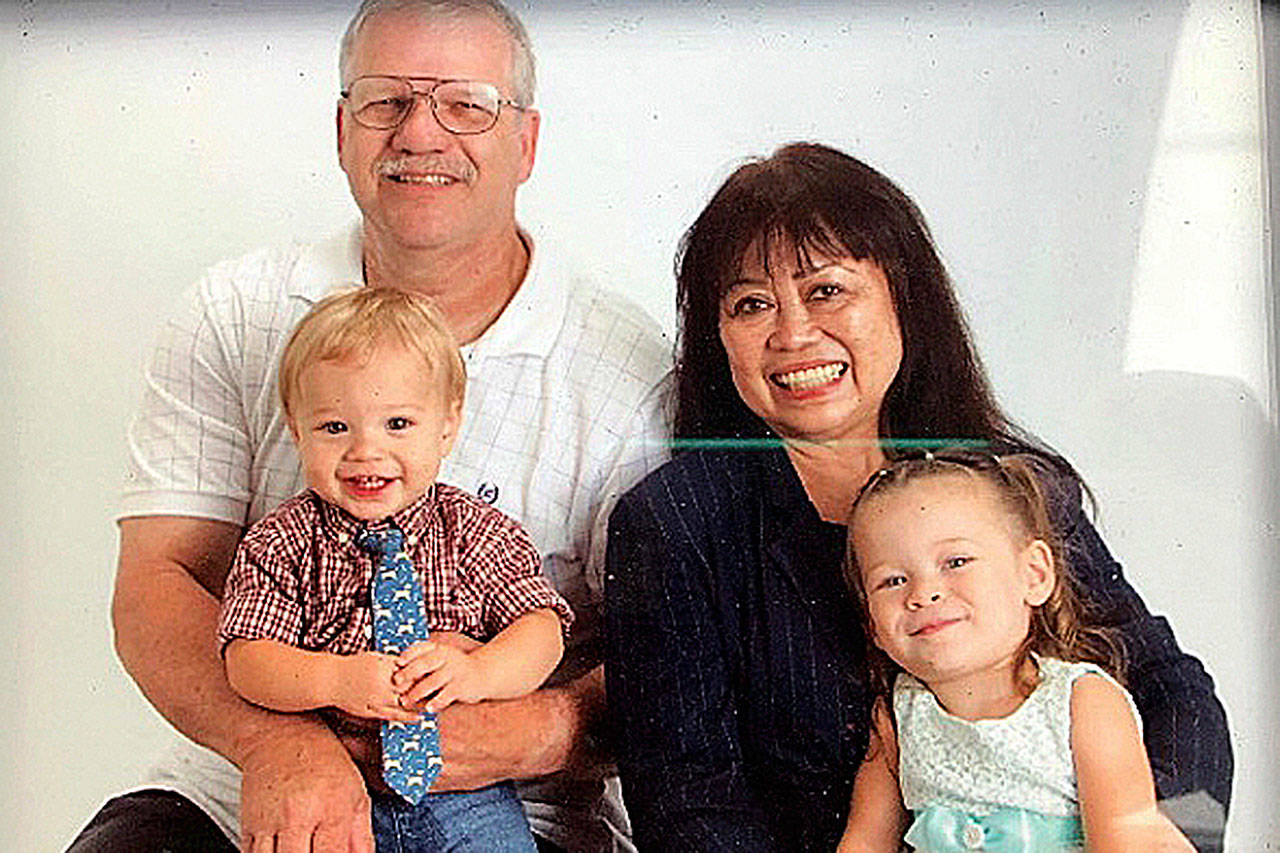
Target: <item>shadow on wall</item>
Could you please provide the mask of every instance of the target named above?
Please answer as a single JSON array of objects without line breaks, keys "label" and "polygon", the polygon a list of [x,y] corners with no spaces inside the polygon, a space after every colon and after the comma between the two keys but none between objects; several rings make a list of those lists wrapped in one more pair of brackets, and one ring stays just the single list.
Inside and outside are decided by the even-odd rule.
[{"label": "shadow on wall", "polygon": [[[1153,583],[1136,583],[1154,611],[1171,611],[1171,623],[1182,644],[1205,661],[1228,713],[1236,764],[1233,804],[1250,812],[1270,809],[1280,777],[1280,742],[1268,728],[1280,703],[1280,658],[1275,640],[1280,637],[1280,571],[1280,537],[1276,528],[1280,513],[1280,435],[1247,387],[1237,380],[1180,372],[1153,371],[1124,377],[1101,392],[1107,397],[1091,401],[1098,411],[1110,412],[1113,434],[1107,480],[1119,483],[1124,512],[1103,502],[1099,508],[1100,525],[1125,539],[1129,573],[1151,578],[1166,571],[1190,581],[1173,602],[1146,595]],[[1186,531],[1185,535],[1153,542],[1150,533],[1117,529],[1117,522]]]}]

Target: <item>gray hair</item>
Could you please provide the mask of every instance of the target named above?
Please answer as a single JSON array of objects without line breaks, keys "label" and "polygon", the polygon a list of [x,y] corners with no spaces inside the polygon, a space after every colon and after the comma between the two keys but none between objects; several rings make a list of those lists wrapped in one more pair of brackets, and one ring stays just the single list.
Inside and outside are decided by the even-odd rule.
[{"label": "gray hair", "polygon": [[536,84],[535,64],[531,41],[520,19],[499,0],[363,0],[342,37],[339,61],[340,82],[344,90],[349,83],[348,74],[355,42],[359,33],[367,21],[377,15],[390,12],[412,12],[428,21],[453,20],[466,16],[486,16],[503,27],[510,39],[512,47],[512,78],[514,100],[523,108],[533,104]]}]

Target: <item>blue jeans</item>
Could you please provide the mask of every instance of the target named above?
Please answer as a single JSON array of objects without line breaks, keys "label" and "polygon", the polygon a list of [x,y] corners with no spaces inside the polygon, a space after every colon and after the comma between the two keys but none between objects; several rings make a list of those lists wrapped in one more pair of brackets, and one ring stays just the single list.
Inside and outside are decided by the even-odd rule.
[{"label": "blue jeans", "polygon": [[428,794],[417,807],[397,797],[374,794],[372,806],[373,828],[377,853],[536,853],[535,844],[513,783],[505,782],[474,791]]}]

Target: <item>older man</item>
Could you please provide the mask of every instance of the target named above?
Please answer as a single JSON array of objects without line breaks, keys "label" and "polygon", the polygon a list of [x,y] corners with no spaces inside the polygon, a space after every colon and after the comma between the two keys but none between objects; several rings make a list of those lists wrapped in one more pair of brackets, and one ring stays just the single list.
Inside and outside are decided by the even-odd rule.
[{"label": "older man", "polygon": [[660,404],[669,350],[641,311],[568,272],[554,250],[533,241],[515,222],[514,196],[533,168],[539,128],[531,50],[522,25],[496,0],[365,0],[343,39],[337,129],[339,159],[362,215],[358,228],[318,245],[257,253],[211,269],[194,290],[188,312],[167,326],[147,374],[142,410],[130,430],[131,471],[120,522],[121,544],[113,613],[119,657],[157,710],[196,744],[184,744],[157,767],[146,787],[110,801],[74,842],[71,850],[208,850],[319,851],[372,851],[367,785],[360,771],[377,748],[367,732],[310,715],[280,715],[245,703],[229,689],[214,642],[218,600],[233,551],[244,528],[303,485],[274,389],[275,364],[288,332],[315,300],[334,288],[352,284],[389,285],[434,296],[465,351],[470,379],[463,430],[440,478],[474,491],[524,522],[543,555],[544,569],[580,615],[558,678],[525,699],[451,707],[440,718],[446,768],[433,790],[472,788],[504,778],[534,779],[521,789],[535,832],[546,849],[601,850],[627,846],[624,815],[605,794],[605,773],[590,733],[603,707],[598,636],[604,522],[615,497],[660,460],[664,430]]}]

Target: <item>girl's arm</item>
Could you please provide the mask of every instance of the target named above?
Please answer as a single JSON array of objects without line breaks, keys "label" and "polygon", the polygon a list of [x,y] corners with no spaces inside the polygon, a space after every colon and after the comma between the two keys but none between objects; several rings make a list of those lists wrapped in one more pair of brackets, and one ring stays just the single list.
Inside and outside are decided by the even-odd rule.
[{"label": "girl's arm", "polygon": [[1194,851],[1193,847],[1157,808],[1152,773],[1132,712],[1120,688],[1098,675],[1083,675],[1074,682],[1071,703],[1071,741],[1087,850],[1091,853],[1110,853],[1114,851]]},{"label": "girl's arm", "polygon": [[1180,648],[1166,619],[1152,615],[1085,514],[1077,481],[1048,480],[1056,526],[1064,534],[1066,559],[1099,623],[1118,631],[1126,654],[1126,680],[1142,718],[1145,746],[1157,787],[1158,797],[1162,799],[1204,790],[1225,810],[1229,804],[1233,773],[1232,749],[1224,711],[1214,692],[1214,683],[1198,660]]},{"label": "girl's arm", "polygon": [[234,639],[226,646],[225,659],[228,680],[237,693],[248,701],[277,711],[296,712],[334,706],[355,716],[412,722],[421,715],[405,709],[400,705],[400,692],[392,685],[392,676],[397,668],[397,657],[373,652],[344,655],[307,651],[270,639]]},{"label": "girl's arm", "polygon": [[897,779],[897,752],[896,736],[885,703],[880,699],[873,710],[873,724],[867,753],[856,777],[852,794],[850,815],[843,835],[836,853],[898,853],[907,818]]}]

